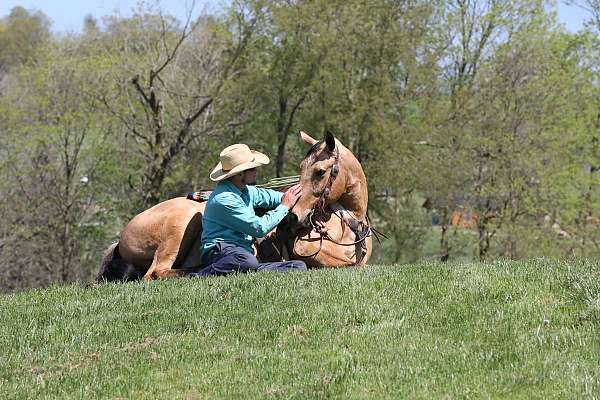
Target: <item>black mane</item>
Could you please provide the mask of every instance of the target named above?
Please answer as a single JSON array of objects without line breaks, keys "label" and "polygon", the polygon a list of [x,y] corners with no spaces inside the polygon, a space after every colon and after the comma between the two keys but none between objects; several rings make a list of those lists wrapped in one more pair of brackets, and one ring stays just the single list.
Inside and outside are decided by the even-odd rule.
[{"label": "black mane", "polygon": [[313,145],[311,147],[306,154],[305,158],[307,158],[312,154],[317,151],[318,147],[323,143],[323,140],[317,142]]}]

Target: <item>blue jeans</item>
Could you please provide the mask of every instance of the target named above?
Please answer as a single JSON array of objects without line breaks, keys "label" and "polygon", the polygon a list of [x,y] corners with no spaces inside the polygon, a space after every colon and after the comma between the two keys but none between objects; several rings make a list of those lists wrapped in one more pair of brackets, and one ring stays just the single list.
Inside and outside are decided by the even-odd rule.
[{"label": "blue jeans", "polygon": [[202,265],[205,267],[198,272],[189,274],[190,277],[203,277],[215,275],[226,275],[235,272],[240,272],[242,273],[260,271],[295,272],[300,272],[308,270],[304,261],[296,260],[281,262],[259,263],[255,256],[239,246],[227,243],[218,243],[202,255]]}]

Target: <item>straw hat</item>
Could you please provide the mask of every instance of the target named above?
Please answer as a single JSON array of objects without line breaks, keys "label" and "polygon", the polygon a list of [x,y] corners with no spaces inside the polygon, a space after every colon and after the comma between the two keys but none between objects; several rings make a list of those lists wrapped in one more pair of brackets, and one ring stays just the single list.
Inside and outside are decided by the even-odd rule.
[{"label": "straw hat", "polygon": [[248,169],[251,169],[263,165],[269,164],[270,160],[267,156],[259,152],[252,150],[245,144],[234,144],[224,149],[220,154],[220,161],[210,174],[210,180],[217,182]]}]

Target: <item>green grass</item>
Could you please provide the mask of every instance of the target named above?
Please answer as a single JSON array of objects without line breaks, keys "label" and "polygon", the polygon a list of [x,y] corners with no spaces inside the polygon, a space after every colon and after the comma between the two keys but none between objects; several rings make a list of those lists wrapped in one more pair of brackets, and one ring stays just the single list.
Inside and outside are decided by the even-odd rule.
[{"label": "green grass", "polygon": [[89,289],[78,287],[58,287],[0,297],[0,399],[61,398],[211,399],[216,398],[571,398],[598,398],[600,391],[600,264],[585,262],[538,261],[500,262],[490,264],[379,266],[357,269],[312,271],[305,274],[253,274],[218,278],[110,285]]}]

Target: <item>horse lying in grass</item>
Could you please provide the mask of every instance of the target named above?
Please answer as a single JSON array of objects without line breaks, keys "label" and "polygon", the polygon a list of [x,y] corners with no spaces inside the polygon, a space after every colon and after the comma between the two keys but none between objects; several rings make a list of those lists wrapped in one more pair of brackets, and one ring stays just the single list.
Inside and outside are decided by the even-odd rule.
[{"label": "horse lying in grass", "polygon": [[[368,196],[366,179],[360,164],[353,154],[329,133],[320,142],[301,131],[301,139],[311,147],[301,165],[300,182],[303,188],[303,195],[280,226],[257,245],[257,256],[260,262],[278,261],[284,259],[301,259],[312,267],[338,267],[367,264],[372,249],[371,230],[367,215]],[[181,197],[162,202],[135,216],[122,230],[119,241],[109,247],[104,255],[96,281],[125,281],[141,279],[149,280],[183,276],[200,268],[201,251],[200,240],[205,203],[192,201]]]}]

